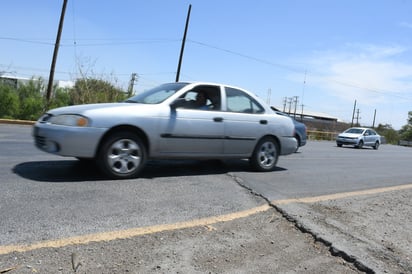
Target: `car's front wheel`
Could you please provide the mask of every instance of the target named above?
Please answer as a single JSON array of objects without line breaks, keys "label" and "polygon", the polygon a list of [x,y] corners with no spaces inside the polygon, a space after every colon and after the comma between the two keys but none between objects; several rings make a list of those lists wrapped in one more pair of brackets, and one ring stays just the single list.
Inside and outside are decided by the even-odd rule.
[{"label": "car's front wheel", "polygon": [[147,156],[145,145],[137,135],[129,132],[116,132],[104,140],[100,148],[97,159],[98,166],[102,171],[105,174],[109,177],[115,179],[124,179],[136,177],[145,164]]},{"label": "car's front wheel", "polygon": [[250,159],[251,166],[258,171],[273,171],[275,168],[278,160],[279,154],[279,146],[277,142],[274,138],[270,137],[265,137],[259,141],[255,148],[251,158]]},{"label": "car's front wheel", "polygon": [[360,140],[357,146],[356,147],[360,149],[362,149],[364,144],[363,141],[364,140]]}]

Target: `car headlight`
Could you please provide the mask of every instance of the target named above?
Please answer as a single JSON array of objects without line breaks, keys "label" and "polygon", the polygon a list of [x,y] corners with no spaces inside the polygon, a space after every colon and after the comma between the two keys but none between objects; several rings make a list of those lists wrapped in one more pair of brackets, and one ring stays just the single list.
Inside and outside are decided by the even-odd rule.
[{"label": "car headlight", "polygon": [[70,126],[85,127],[89,125],[89,121],[86,117],[79,115],[71,115],[68,114],[64,115],[60,115],[54,116],[49,119],[49,123],[59,125]]}]

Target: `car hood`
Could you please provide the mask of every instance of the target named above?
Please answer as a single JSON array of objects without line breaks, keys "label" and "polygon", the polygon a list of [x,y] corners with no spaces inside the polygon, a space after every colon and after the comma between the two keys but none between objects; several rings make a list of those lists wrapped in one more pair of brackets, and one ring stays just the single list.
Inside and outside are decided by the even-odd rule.
[{"label": "car hood", "polygon": [[138,106],[144,108],[148,108],[152,105],[139,104],[133,103],[101,103],[99,104],[91,104],[77,105],[69,106],[53,109],[47,112],[53,115],[70,114],[78,114],[87,116],[88,115],[96,112],[107,111],[111,112],[117,109],[121,109],[124,113],[129,108],[135,108]]},{"label": "car hood", "polygon": [[342,133],[338,135],[340,136],[339,137],[355,138],[359,138],[357,137],[361,136],[361,134],[349,133]]}]

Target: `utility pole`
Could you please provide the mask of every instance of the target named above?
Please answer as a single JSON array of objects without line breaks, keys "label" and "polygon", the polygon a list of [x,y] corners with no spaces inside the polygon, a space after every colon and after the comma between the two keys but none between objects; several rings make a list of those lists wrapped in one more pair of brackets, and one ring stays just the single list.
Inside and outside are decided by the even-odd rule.
[{"label": "utility pole", "polygon": [[293,100],[293,98],[289,97],[291,98],[288,98],[289,109],[288,113],[290,116],[291,112],[291,108]]},{"label": "utility pole", "polygon": [[191,5],[190,3],[187,16],[186,21],[185,29],[183,38],[182,43],[180,54],[177,71],[176,78],[176,82],[179,82],[181,66],[184,50],[186,39],[187,32],[189,23],[191,9]]},{"label": "utility pole", "polygon": [[359,126],[360,126],[359,121],[359,119],[361,119],[360,115],[360,111],[358,108],[356,112],[357,113],[356,118],[356,125]]},{"label": "utility pole", "polygon": [[55,66],[57,58],[59,46],[60,44],[61,33],[63,28],[63,24],[64,20],[65,12],[68,0],[64,0],[61,13],[58,31],[55,44],[53,57],[51,65],[49,79],[46,97],[47,101],[47,105],[46,108],[48,108],[52,94],[54,76]]},{"label": "utility pole", "polygon": [[376,110],[375,108],[373,121],[372,128],[376,127],[375,126],[376,112]]},{"label": "utility pole", "polygon": [[301,120],[303,123],[304,109],[304,104],[302,104],[301,107]]},{"label": "utility pole", "polygon": [[284,97],[283,102],[283,112],[286,112],[286,106],[288,98],[286,97]]},{"label": "utility pole", "polygon": [[353,123],[355,115],[356,104],[356,100],[355,99],[354,105],[353,112],[352,116],[351,127],[353,127]]},{"label": "utility pole", "polygon": [[296,114],[298,99],[299,97],[298,96],[294,96],[293,98],[294,104],[294,119],[296,119]]},{"label": "utility pole", "polygon": [[133,94],[133,89],[135,81],[137,81],[137,77],[138,77],[137,73],[132,73],[131,78],[129,83],[128,92],[128,97],[131,97]]}]

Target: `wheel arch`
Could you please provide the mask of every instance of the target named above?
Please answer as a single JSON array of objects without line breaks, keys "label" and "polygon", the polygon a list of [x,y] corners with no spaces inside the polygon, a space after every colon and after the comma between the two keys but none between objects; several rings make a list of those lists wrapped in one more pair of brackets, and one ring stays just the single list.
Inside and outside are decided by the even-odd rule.
[{"label": "wheel arch", "polygon": [[150,148],[150,144],[149,139],[146,133],[141,129],[135,126],[129,125],[119,125],[110,129],[104,134],[100,140],[95,153],[95,157],[97,156],[102,145],[108,137],[114,133],[124,131],[130,132],[135,134],[140,137],[146,148],[148,154],[149,154]]},{"label": "wheel arch", "polygon": [[297,141],[298,145],[299,148],[301,145],[301,137],[299,133],[298,134],[296,131],[294,136]]},{"label": "wheel arch", "polygon": [[[257,143],[250,158],[249,157],[249,162],[252,168],[256,171],[264,172],[267,171],[273,171],[276,167],[280,153],[280,144],[279,140],[276,136],[272,135],[265,135],[260,138]],[[272,151],[265,143],[269,141],[274,144],[276,150],[275,155],[272,155]]]},{"label": "wheel arch", "polygon": [[275,135],[274,135],[269,134],[265,135],[258,139],[257,144],[256,142],[256,146],[262,139],[269,137],[267,138],[271,138],[275,140],[275,142],[277,149],[280,154],[281,150],[281,144],[279,138]]}]

